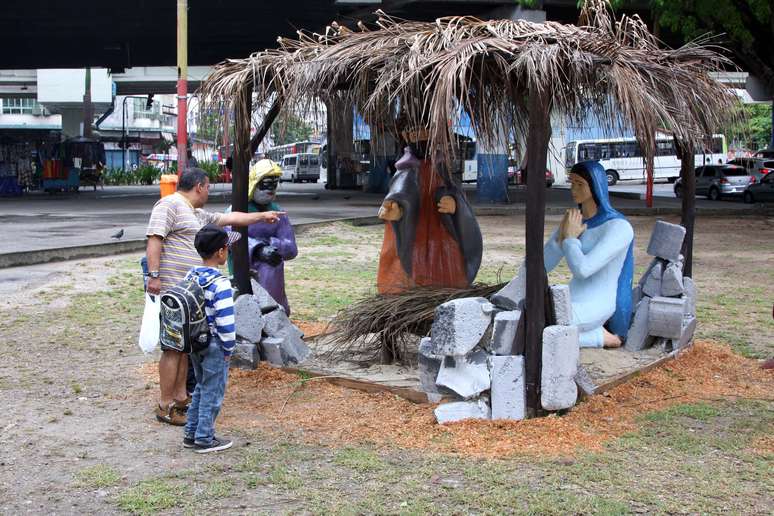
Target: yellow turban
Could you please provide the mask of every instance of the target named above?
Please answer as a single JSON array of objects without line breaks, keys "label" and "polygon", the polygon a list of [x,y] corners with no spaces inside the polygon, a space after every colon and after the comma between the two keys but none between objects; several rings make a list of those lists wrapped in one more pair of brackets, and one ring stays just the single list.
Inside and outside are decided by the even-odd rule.
[{"label": "yellow turban", "polygon": [[282,171],[279,165],[270,159],[263,159],[260,160],[252,166],[249,172],[248,183],[248,198],[252,200],[257,184],[263,179],[269,177],[281,177]]}]

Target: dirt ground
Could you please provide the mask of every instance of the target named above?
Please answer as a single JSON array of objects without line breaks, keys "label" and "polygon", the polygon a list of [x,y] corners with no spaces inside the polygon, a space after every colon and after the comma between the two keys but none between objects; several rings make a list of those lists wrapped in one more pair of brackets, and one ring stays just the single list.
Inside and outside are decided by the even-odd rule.
[{"label": "dirt ground", "polygon": [[[3,359],[0,363],[0,514],[223,513],[522,513],[539,514],[714,513],[771,514],[774,413],[772,374],[756,369],[760,358],[774,356],[772,219],[698,220],[694,274],[699,292],[699,346],[678,361],[579,406],[568,415],[520,424],[468,423],[439,427],[431,422],[430,408],[383,395],[369,395],[268,369],[233,373],[219,428],[237,441],[233,450],[210,457],[197,456],[181,448],[181,430],[157,424],[151,413],[157,389],[154,366],[157,355],[144,356],[135,344],[143,301],[136,255],[17,269],[21,280],[0,286]],[[295,318],[312,330],[372,288],[381,229],[335,225],[299,235],[300,256],[287,269],[289,295]],[[510,278],[524,253],[523,217],[483,217],[486,253],[480,279]],[[655,218],[634,217],[637,275],[649,261],[643,252]],[[567,280],[565,268],[550,275],[553,282]],[[559,219],[549,216],[546,226],[551,230]]]}]

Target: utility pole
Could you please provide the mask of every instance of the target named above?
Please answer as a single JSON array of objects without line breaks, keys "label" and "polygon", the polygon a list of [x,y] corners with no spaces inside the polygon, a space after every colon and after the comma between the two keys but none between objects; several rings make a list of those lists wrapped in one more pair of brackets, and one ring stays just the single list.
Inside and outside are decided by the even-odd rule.
[{"label": "utility pole", "polygon": [[187,166],[187,70],[188,66],[187,51],[187,34],[188,30],[187,9],[188,9],[187,0],[177,0],[177,53],[178,65],[177,70],[178,74],[177,87],[178,104],[177,127],[178,175],[181,175]]},{"label": "utility pole", "polygon": [[83,98],[83,111],[84,115],[83,126],[83,132],[82,136],[85,138],[91,138],[92,134],[92,124],[94,116],[93,113],[93,106],[91,100],[91,71],[88,66],[85,70],[85,90]]}]

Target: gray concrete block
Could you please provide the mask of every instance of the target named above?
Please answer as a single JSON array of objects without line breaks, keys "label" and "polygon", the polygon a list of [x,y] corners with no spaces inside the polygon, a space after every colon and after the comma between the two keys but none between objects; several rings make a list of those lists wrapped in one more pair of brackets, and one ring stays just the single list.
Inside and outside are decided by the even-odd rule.
[{"label": "gray concrete block", "polygon": [[[453,394],[453,391],[437,385],[436,382],[444,357],[432,353],[432,346],[430,337],[422,337],[418,350],[418,371],[421,389],[428,394],[437,394],[439,400],[441,395]],[[431,396],[427,396],[431,402]]]},{"label": "gray concrete block", "polygon": [[522,314],[520,310],[513,310],[495,313],[491,339],[488,344],[489,351],[496,355],[511,355],[519,321]]},{"label": "gray concrete block", "polygon": [[286,366],[300,364],[304,362],[311,352],[300,335],[296,332],[288,332],[282,339],[282,343],[280,348],[283,364]]},{"label": "gray concrete block", "polygon": [[489,298],[495,306],[504,310],[510,310],[521,309],[523,301],[526,295],[526,267],[522,264],[517,274],[509,283],[496,293]]},{"label": "gray concrete block", "polygon": [[643,350],[651,345],[653,340],[649,335],[648,330],[648,318],[650,298],[644,297],[637,306],[635,312],[632,323],[629,329],[625,343],[624,348],[628,351],[634,352]]},{"label": "gray concrete block", "polygon": [[489,365],[491,372],[491,419],[503,419],[520,420],[525,418],[526,411],[525,368],[523,356],[489,356]]},{"label": "gray concrete block", "polygon": [[650,300],[648,311],[648,332],[650,336],[663,337],[673,339],[680,338],[682,331],[682,323],[684,308],[684,300],[664,297],[655,297]]},{"label": "gray concrete block", "polygon": [[299,337],[303,337],[303,332],[292,323],[282,308],[281,307],[263,315],[264,325],[263,331],[267,336],[274,337],[283,337],[289,334],[294,334]]},{"label": "gray concrete block", "polygon": [[259,345],[242,339],[237,339],[235,348],[230,359],[230,368],[255,369],[260,361],[260,354]]},{"label": "gray concrete block", "polygon": [[651,268],[647,278],[642,286],[642,290],[643,294],[649,297],[657,297],[661,295],[661,291],[663,270],[663,264],[659,261]]},{"label": "gray concrete block", "polygon": [[490,408],[485,399],[477,399],[479,400],[453,402],[439,405],[434,411],[437,422],[441,424],[465,420],[466,419],[490,419]]},{"label": "gray concrete block", "polygon": [[280,337],[264,337],[260,343],[260,354],[262,359],[273,365],[280,367],[285,366],[281,350],[284,338]]},{"label": "gray concrete block", "polygon": [[260,307],[256,300],[251,295],[241,295],[236,300],[234,304],[236,335],[256,344],[260,341],[264,327],[264,321]]},{"label": "gray concrete block", "polygon": [[681,250],[686,230],[683,226],[676,224],[672,224],[661,220],[657,220],[655,225],[647,248],[647,253],[651,256],[659,257],[671,261],[675,262],[679,260]]},{"label": "gray concrete block", "polygon": [[253,296],[259,304],[263,313],[267,313],[276,309],[280,306],[264,288],[253,278],[251,278],[251,284],[253,292]]},{"label": "gray concrete block", "polygon": [[450,389],[463,398],[469,399],[490,388],[491,380],[487,362],[487,353],[480,349],[464,356],[446,356],[441,366],[436,380],[436,384]]},{"label": "gray concrete block", "polygon": [[431,328],[432,353],[436,355],[454,355],[461,356],[470,352],[482,339],[487,332],[491,323],[494,307],[483,297],[457,299],[444,303],[436,309],[434,321]]},{"label": "gray concrete block", "polygon": [[655,265],[663,261],[658,258],[653,258],[638,282],[638,285],[643,286],[649,276],[651,271]]},{"label": "gray concrete block", "polygon": [[573,317],[569,286],[567,285],[553,285],[550,287],[556,320],[556,325],[571,325]]},{"label": "gray concrete block", "polygon": [[577,326],[557,326],[547,326],[543,332],[542,366],[541,373],[541,404],[545,410],[560,410],[574,406],[577,399],[578,391],[575,379],[579,362],[579,338]]},{"label": "gray concrete block", "polygon": [[695,283],[691,277],[683,277],[683,282],[684,292],[682,298],[685,302],[684,309],[685,307],[684,314],[696,317],[696,290]]},{"label": "gray concrete block", "polygon": [[589,397],[595,393],[597,386],[588,373],[585,367],[579,364],[578,367],[577,372],[574,378],[576,384],[579,390],[584,396]]},{"label": "gray concrete block", "polygon": [[673,345],[674,349],[683,349],[690,346],[692,344],[693,338],[697,324],[697,318],[693,316],[684,316],[683,318],[680,338],[673,340]]},{"label": "gray concrete block", "polygon": [[662,276],[661,291],[661,295],[669,297],[680,296],[684,291],[682,268],[682,262],[671,262],[666,267]]},{"label": "gray concrete block", "polygon": [[632,313],[634,313],[636,307],[642,298],[643,297],[642,286],[638,284],[632,290]]}]

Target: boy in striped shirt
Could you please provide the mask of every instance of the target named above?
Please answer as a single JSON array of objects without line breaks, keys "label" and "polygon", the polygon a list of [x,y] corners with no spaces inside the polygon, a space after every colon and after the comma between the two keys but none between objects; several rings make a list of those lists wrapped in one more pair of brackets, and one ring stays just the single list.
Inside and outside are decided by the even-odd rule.
[{"label": "boy in striped shirt", "polygon": [[201,352],[192,352],[190,356],[197,382],[187,414],[183,445],[187,448],[193,448],[196,453],[205,453],[223,450],[232,447],[232,441],[214,436],[214,423],[219,413],[224,396],[228,373],[230,358],[236,343],[234,305],[232,288],[229,280],[217,269],[226,263],[229,246],[240,238],[239,233],[229,232],[214,224],[209,224],[202,227],[195,236],[194,244],[197,251],[203,260],[203,265],[191,268],[187,277],[196,276],[205,293],[205,311],[210,328],[211,336],[209,346]]}]

